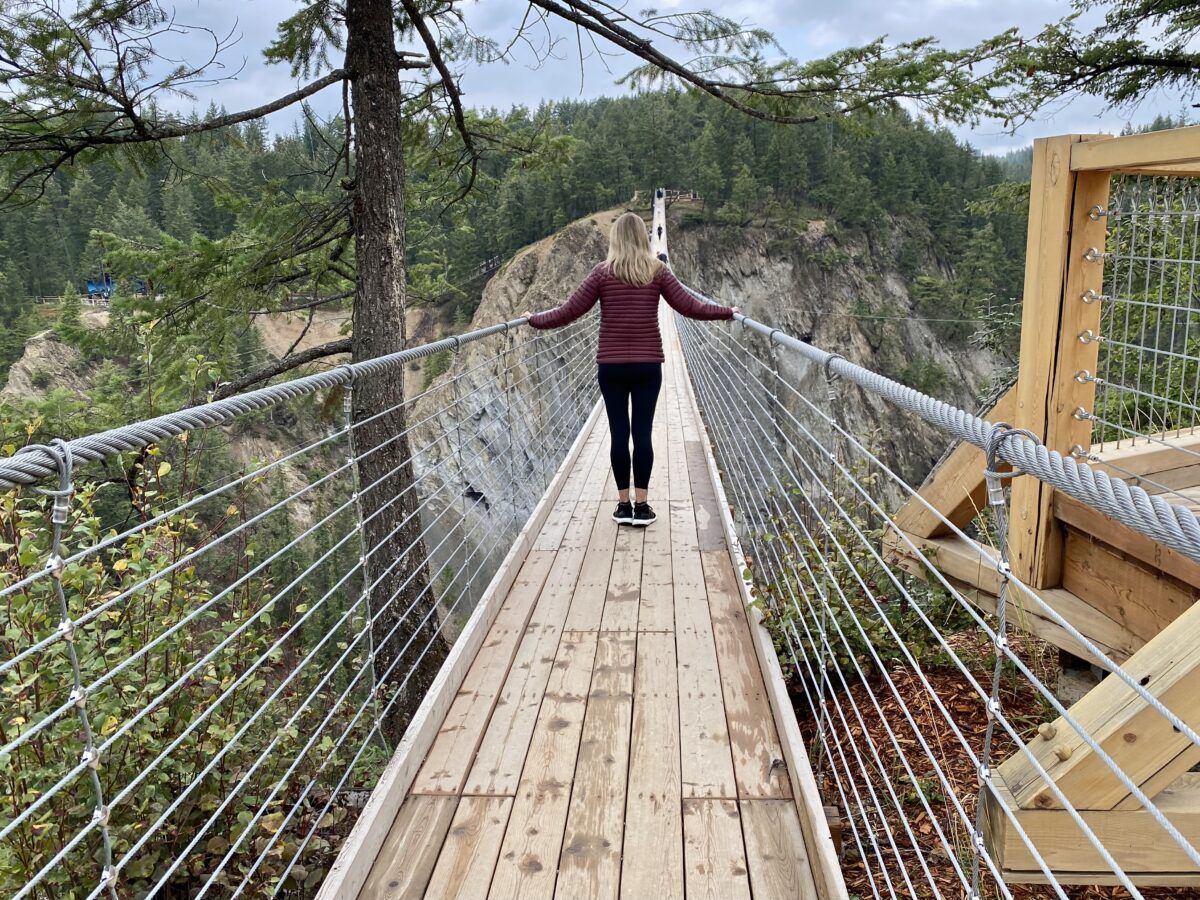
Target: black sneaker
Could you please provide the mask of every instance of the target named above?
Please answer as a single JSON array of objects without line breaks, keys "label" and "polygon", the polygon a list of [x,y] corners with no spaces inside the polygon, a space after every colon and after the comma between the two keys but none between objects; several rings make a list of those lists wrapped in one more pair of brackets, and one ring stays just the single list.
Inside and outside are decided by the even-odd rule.
[{"label": "black sneaker", "polygon": [[612,515],[612,520],[620,524],[634,524],[634,513],[632,505],[627,501],[618,503]]},{"label": "black sneaker", "polygon": [[644,527],[656,521],[656,515],[653,509],[645,501],[634,504],[631,523],[639,527]]}]

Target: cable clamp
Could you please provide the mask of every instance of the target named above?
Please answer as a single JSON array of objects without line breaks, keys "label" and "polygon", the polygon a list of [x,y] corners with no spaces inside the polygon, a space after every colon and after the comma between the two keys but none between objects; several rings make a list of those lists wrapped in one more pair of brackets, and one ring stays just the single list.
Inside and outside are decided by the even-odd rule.
[{"label": "cable clamp", "polygon": [[776,328],[773,328],[768,335],[768,339],[773,348],[776,344],[776,335],[784,333],[780,329]]},{"label": "cable clamp", "polygon": [[65,559],[57,552],[53,552],[48,559],[46,564],[45,569],[54,579],[61,580],[65,570]]},{"label": "cable clamp", "polygon": [[344,370],[347,374],[345,384],[348,387],[352,388],[356,381],[358,376],[358,371],[354,365],[347,363],[343,363],[334,368],[335,372]]},{"label": "cable clamp", "polygon": [[989,495],[992,495],[993,485],[997,485],[1001,480],[1014,478],[1025,473],[1015,468],[1009,472],[998,472],[999,451],[1004,442],[1011,437],[1022,436],[1037,444],[1041,444],[1040,439],[1027,429],[1014,428],[1009,423],[1001,422],[993,425],[992,429],[984,443],[986,461],[985,476],[989,484]]},{"label": "cable clamp", "polygon": [[840,377],[837,373],[833,372],[831,367],[835,360],[840,360],[846,363],[846,358],[840,354],[828,354],[823,363],[823,370],[827,381],[833,381]]},{"label": "cable clamp", "polygon": [[79,687],[72,690],[68,698],[69,702],[77,708],[82,709],[85,707],[88,695],[88,690],[84,687]]},{"label": "cable clamp", "polygon": [[68,618],[61,621],[57,628],[58,633],[68,642],[73,642],[75,631],[75,623]]},{"label": "cable clamp", "polygon": [[[1001,709],[998,699],[994,698],[989,698],[987,702],[987,710],[990,716],[999,717]],[[987,778],[989,773],[988,769],[985,766],[980,777]]]},{"label": "cable clamp", "polygon": [[84,751],[81,757],[81,762],[87,767],[94,770],[98,770],[100,766],[100,752],[94,747],[87,747]]},{"label": "cable clamp", "polygon": [[102,827],[108,825],[111,811],[109,806],[105,805],[101,805],[94,809],[92,819],[93,823]]},{"label": "cable clamp", "polygon": [[101,874],[100,887],[106,887],[115,884],[117,880],[117,873],[116,868],[110,865],[104,867]]},{"label": "cable clamp", "polygon": [[1007,636],[1003,633],[998,633],[994,644],[997,649],[1002,651],[1008,649],[1009,643]]},{"label": "cable clamp", "polygon": [[462,343],[461,338],[457,335],[453,335],[448,338],[454,342],[454,346],[452,350],[453,353],[457,354],[461,351]]}]

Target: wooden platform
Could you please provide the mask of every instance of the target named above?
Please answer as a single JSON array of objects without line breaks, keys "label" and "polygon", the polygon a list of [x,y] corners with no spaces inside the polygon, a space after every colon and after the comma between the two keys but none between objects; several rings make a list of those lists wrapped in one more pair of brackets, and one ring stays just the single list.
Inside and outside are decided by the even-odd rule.
[{"label": "wooden platform", "polygon": [[645,530],[616,525],[609,519],[616,495],[608,462],[608,432],[602,417],[587,435],[578,459],[536,536],[418,771],[358,896],[364,900],[412,898],[724,898],[811,898],[817,895],[793,790],[725,534],[674,332],[664,317],[668,355],[655,430],[656,467],[650,497],[659,521]]}]

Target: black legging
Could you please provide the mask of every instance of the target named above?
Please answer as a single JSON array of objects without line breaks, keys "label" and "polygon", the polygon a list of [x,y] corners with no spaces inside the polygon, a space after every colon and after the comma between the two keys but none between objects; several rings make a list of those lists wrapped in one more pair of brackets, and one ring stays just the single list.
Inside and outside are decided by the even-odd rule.
[{"label": "black legging", "polygon": [[631,435],[633,443],[632,466],[634,487],[643,490],[648,488],[654,460],[651,433],[656,404],[662,381],[661,363],[599,363],[597,379],[604,400],[611,433],[610,459],[618,491],[629,489],[631,461],[629,446]]}]

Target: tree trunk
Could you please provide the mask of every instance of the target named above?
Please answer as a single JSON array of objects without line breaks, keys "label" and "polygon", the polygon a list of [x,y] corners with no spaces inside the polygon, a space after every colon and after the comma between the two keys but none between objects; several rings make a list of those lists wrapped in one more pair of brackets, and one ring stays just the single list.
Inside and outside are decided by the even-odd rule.
[{"label": "tree trunk", "polygon": [[[402,436],[405,426],[403,374],[395,372],[361,379],[353,386],[353,413],[364,519],[368,554],[364,575],[373,586],[370,603],[374,624],[375,668],[383,697],[389,698],[401,690],[384,730],[394,740],[399,737],[447,655],[446,643],[437,631],[438,619],[426,564],[416,488],[397,499],[413,482],[408,438]],[[349,0],[346,7],[347,44],[346,67],[350,74],[355,158],[352,219],[355,232],[357,271],[352,352],[356,362],[398,351],[405,346],[405,177],[402,138],[403,111],[391,0]],[[363,458],[364,453],[391,439],[393,443]]]}]

